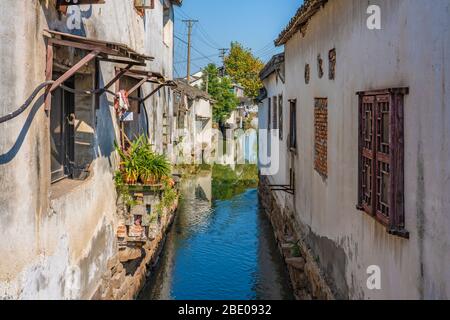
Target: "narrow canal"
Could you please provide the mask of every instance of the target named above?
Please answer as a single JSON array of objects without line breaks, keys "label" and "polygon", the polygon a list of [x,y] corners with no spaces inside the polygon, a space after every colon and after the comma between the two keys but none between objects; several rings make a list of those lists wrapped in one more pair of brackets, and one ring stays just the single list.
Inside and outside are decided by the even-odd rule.
[{"label": "narrow canal", "polygon": [[288,275],[277,247],[270,223],[264,213],[259,210],[256,175],[256,168],[244,166],[232,171],[229,167],[215,166],[213,170],[202,171],[184,179],[181,187],[182,197],[176,220],[166,242],[165,247],[157,268],[152,273],[150,279],[141,293],[139,299],[146,300],[239,300],[293,299]]}]

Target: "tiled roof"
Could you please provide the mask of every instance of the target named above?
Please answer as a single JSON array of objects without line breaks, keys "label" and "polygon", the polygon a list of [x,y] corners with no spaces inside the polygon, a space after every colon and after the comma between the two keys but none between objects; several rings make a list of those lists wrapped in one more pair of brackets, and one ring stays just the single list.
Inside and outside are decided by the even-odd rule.
[{"label": "tiled roof", "polygon": [[286,27],[280,34],[275,43],[276,46],[280,46],[283,45],[310,20],[312,16],[313,16],[319,11],[322,6],[326,4],[330,0],[305,0],[303,5],[299,8],[295,15],[290,21]]},{"label": "tiled roof", "polygon": [[274,55],[271,59],[265,66],[259,75],[261,80],[264,80],[274,72],[279,69],[282,64],[283,64],[285,60],[285,56],[284,53],[279,53],[281,54]]},{"label": "tiled roof", "polygon": [[202,99],[206,100],[213,101],[212,97],[206,92],[195,87],[188,85],[186,81],[179,79],[178,80],[174,80],[177,86],[174,90],[186,95],[190,98],[193,99]]}]

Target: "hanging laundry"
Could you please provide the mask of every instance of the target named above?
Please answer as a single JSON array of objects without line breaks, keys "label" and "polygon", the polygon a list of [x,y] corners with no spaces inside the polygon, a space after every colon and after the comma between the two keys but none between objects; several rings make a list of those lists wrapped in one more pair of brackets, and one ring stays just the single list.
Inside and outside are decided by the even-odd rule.
[{"label": "hanging laundry", "polygon": [[116,95],[114,103],[114,107],[116,111],[120,118],[121,117],[127,112],[129,111],[130,107],[129,101],[128,98],[128,92],[124,90],[120,90]]}]

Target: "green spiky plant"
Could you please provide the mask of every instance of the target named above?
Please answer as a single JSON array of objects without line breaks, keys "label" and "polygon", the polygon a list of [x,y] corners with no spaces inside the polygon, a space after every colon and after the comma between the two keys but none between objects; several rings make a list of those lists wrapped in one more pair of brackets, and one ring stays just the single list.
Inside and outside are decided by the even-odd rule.
[{"label": "green spiky plant", "polygon": [[120,166],[120,170],[123,175],[125,183],[130,184],[135,184],[139,182],[146,184],[155,184],[160,183],[160,180],[165,177],[170,176],[172,168],[170,163],[164,155],[160,155],[153,152],[151,145],[145,136],[141,136],[132,142],[128,150],[124,151],[118,146],[117,142],[115,142],[115,147],[121,159]]}]

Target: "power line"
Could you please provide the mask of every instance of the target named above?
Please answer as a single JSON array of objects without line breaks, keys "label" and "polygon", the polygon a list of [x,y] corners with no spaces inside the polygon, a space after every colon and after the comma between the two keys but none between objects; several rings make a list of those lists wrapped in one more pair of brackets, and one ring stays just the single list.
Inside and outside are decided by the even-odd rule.
[{"label": "power line", "polygon": [[[192,46],[191,45],[192,50],[196,51],[201,56],[206,59],[213,63],[216,63],[211,59],[209,58],[199,50],[196,48]],[[188,45],[188,42],[187,42],[181,38],[177,35],[174,35],[175,38],[180,41],[186,45]]]},{"label": "power line", "polygon": [[211,37],[201,23],[200,25],[199,23],[199,31],[204,35],[207,40],[217,48],[218,48],[222,47],[217,43],[213,37]]},{"label": "power line", "polygon": [[199,40],[204,44],[209,47],[216,50],[220,48],[214,45],[210,42],[207,40],[206,39],[201,33],[194,33],[193,36],[198,36],[198,40]]},{"label": "power line", "polygon": [[[201,22],[200,22],[196,25],[198,25],[198,29],[203,35],[205,39],[206,40],[211,44],[213,45],[214,49],[219,49],[217,48],[223,47],[217,43],[214,39],[214,38],[210,36],[206,30]],[[192,19],[192,17],[185,11],[182,8],[178,8],[178,10],[185,19]]]},{"label": "power line", "polygon": [[[207,59],[215,57],[217,57],[216,53],[215,55],[205,56],[206,57],[191,58],[191,61],[198,61]],[[174,63],[178,64],[185,63],[187,62],[187,60],[183,60],[181,61],[177,61]]]}]

